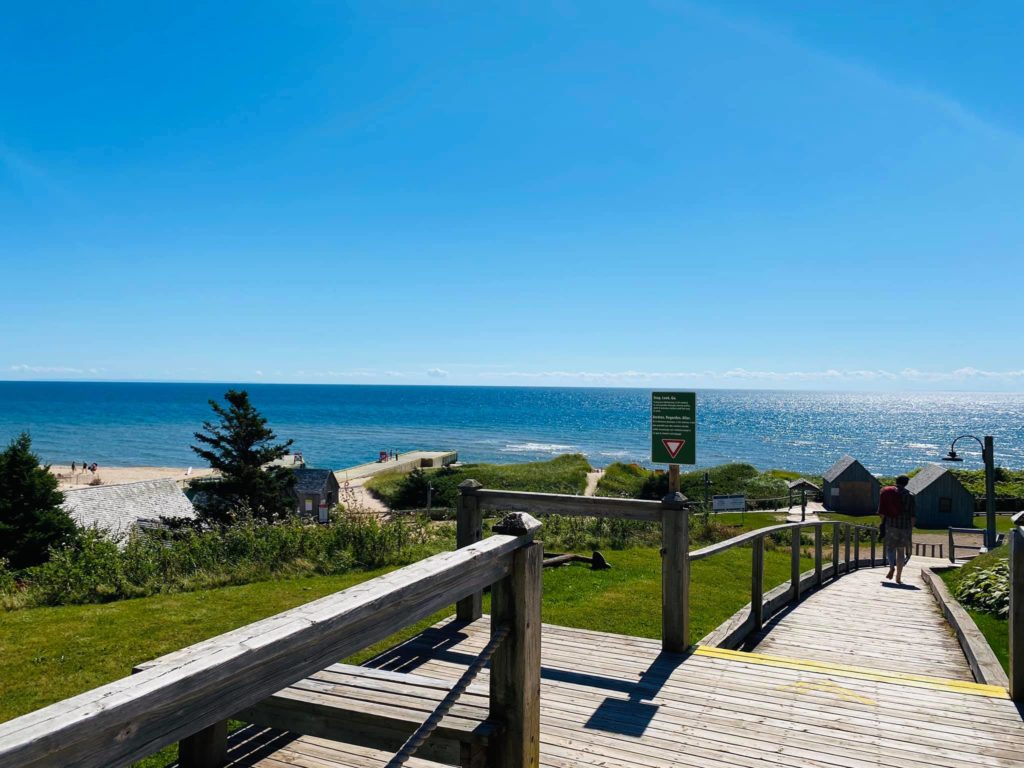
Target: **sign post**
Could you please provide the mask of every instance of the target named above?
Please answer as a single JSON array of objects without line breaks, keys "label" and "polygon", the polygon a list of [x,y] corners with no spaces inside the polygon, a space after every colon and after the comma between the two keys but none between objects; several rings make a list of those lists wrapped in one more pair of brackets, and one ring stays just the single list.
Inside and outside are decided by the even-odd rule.
[{"label": "sign post", "polygon": [[696,464],[696,392],[652,392],[651,411],[651,435],[652,443],[651,458],[653,464],[669,464],[669,492],[679,491],[679,464]]}]

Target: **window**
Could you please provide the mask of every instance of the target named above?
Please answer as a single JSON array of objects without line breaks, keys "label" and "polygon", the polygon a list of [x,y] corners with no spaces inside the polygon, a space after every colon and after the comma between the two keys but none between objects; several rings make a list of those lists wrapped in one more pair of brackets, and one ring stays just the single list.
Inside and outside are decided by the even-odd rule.
[{"label": "window", "polygon": [[952,511],[952,501],[951,497],[941,497],[939,500],[939,512],[943,514],[950,514]]},{"label": "window", "polygon": [[313,509],[313,499],[308,497],[305,500],[305,512],[312,513]]}]

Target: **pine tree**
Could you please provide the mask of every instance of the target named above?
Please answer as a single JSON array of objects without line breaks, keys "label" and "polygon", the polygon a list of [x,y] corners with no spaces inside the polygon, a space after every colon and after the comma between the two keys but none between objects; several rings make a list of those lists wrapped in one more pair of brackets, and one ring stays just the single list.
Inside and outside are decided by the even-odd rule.
[{"label": "pine tree", "polygon": [[228,405],[227,409],[214,400],[208,401],[220,423],[203,422],[203,432],[193,433],[199,444],[191,446],[195,453],[221,474],[219,478],[198,481],[191,486],[197,491],[193,500],[201,521],[208,525],[228,526],[241,519],[252,518],[272,522],[288,515],[294,505],[291,493],[295,482],[293,472],[285,466],[265,466],[286,455],[293,440],[275,444],[277,437],[267,425],[266,419],[251,405],[247,391],[228,390],[224,397]]},{"label": "pine tree", "polygon": [[69,543],[75,539],[77,527],[69,515],[62,507],[63,495],[58,489],[58,479],[45,467],[40,466],[39,459],[31,450],[31,439],[27,433],[21,433],[0,455],[0,557],[8,560],[12,568],[20,569],[39,564],[48,559],[49,549]]}]

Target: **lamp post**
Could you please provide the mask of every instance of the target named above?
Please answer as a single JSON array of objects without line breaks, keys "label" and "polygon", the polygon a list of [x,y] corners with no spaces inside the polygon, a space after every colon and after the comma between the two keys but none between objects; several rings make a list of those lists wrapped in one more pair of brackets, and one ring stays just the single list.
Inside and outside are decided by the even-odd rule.
[{"label": "lamp post", "polygon": [[995,502],[994,451],[993,436],[985,436],[984,441],[972,435],[961,435],[953,440],[949,453],[943,459],[944,461],[957,462],[964,461],[955,450],[956,443],[962,439],[973,439],[981,445],[985,469],[986,501],[986,520],[985,543],[986,548],[990,550],[994,548],[996,544]]}]

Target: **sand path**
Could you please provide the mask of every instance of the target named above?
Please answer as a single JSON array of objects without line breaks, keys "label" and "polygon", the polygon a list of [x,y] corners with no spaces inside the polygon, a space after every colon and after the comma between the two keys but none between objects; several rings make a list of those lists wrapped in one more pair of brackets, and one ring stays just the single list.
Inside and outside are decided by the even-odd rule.
[{"label": "sand path", "polygon": [[603,470],[596,470],[591,472],[587,473],[587,478],[586,487],[583,496],[594,496],[596,493],[598,482],[603,474]]}]

